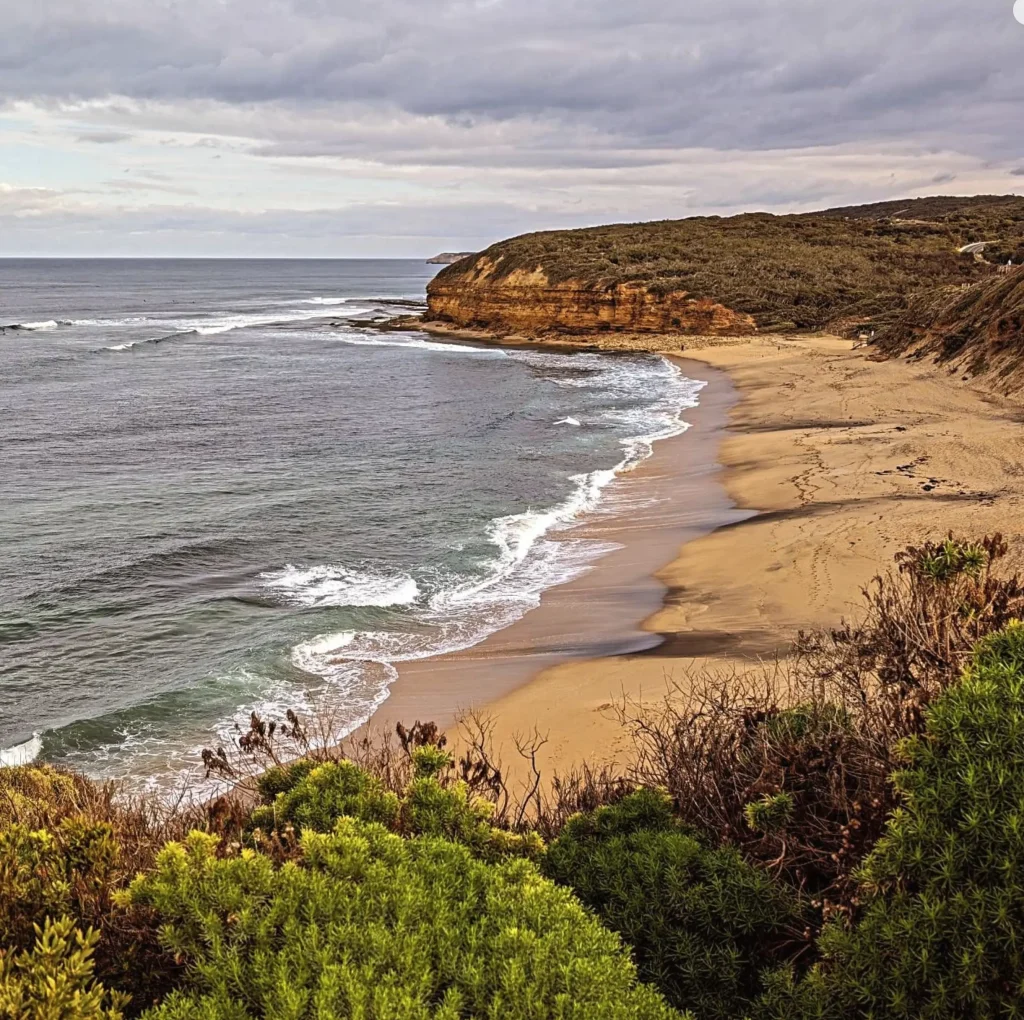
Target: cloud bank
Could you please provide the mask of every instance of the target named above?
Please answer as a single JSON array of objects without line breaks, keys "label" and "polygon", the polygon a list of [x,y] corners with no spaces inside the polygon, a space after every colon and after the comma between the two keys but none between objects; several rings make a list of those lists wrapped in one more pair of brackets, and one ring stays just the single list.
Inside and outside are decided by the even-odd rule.
[{"label": "cloud bank", "polygon": [[207,0],[79,2],[45,0],[33,5],[6,4],[0,48],[0,223],[3,253],[418,255],[437,247],[473,248],[524,229],[758,209],[781,211],[915,194],[1021,191],[1024,32],[1007,0],[861,0],[855,5],[822,4],[819,0],[633,0],[378,0],[373,5],[345,0]]}]

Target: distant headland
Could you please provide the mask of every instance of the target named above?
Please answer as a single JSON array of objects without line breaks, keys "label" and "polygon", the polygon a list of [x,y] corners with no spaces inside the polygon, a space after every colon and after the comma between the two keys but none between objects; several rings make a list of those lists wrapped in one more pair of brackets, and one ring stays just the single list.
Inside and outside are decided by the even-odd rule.
[{"label": "distant headland", "polygon": [[476,255],[476,252],[443,252],[427,260],[427,264],[446,265],[450,265],[469,257]]}]

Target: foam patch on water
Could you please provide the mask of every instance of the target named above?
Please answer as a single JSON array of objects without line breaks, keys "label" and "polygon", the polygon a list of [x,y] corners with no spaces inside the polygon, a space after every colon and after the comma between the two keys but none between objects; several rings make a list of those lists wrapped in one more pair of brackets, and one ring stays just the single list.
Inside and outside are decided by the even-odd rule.
[{"label": "foam patch on water", "polygon": [[391,574],[369,570],[354,570],[341,565],[319,565],[308,567],[299,567],[289,564],[280,570],[261,573],[259,580],[263,588],[277,595],[289,604],[307,607],[382,607],[411,604],[421,595],[416,581],[406,573]]},{"label": "foam patch on water", "polygon": [[402,334],[387,337],[373,336],[351,333],[344,333],[331,337],[337,342],[353,346],[392,347],[423,351],[429,351],[454,355],[465,354],[496,358],[506,357],[505,352],[496,348],[476,347],[470,345],[455,343],[428,341],[415,334]]}]

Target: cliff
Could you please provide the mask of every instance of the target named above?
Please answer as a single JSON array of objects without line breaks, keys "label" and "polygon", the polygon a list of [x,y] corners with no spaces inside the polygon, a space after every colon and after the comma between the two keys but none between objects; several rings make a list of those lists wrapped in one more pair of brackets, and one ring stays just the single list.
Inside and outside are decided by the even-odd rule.
[{"label": "cliff", "polygon": [[441,271],[428,286],[429,316],[455,325],[527,332],[616,330],[692,334],[745,334],[756,330],[845,329],[868,321],[880,326],[893,320],[923,290],[986,280],[996,267],[957,249],[976,240],[995,241],[986,257],[1004,259],[1024,245],[1024,198],[1017,196],[981,196],[972,198],[929,198],[784,216],[759,213],[534,233],[504,241]]},{"label": "cliff", "polygon": [[713,300],[692,298],[683,291],[655,292],[641,283],[594,284],[572,279],[551,282],[541,269],[532,273],[517,270],[505,277],[498,276],[496,262],[478,258],[469,268],[428,285],[429,314],[433,318],[462,325],[505,328],[533,333],[547,330],[588,331],[607,329],[641,332],[675,332],[697,334],[744,334],[757,329],[751,316],[738,313]]}]

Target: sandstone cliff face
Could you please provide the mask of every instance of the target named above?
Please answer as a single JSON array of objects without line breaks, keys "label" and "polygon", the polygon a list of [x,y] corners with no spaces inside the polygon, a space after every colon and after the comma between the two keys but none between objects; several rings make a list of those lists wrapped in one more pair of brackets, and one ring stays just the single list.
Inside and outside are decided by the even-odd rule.
[{"label": "sandstone cliff face", "polygon": [[624,331],[716,335],[742,335],[757,331],[753,318],[709,299],[692,299],[684,292],[654,293],[641,284],[626,283],[609,286],[585,284],[571,279],[551,284],[542,270],[527,272],[518,270],[499,278],[496,264],[483,255],[464,268],[444,271],[427,286],[429,316],[458,325],[515,330],[530,333],[552,330],[583,332],[605,329]]}]

